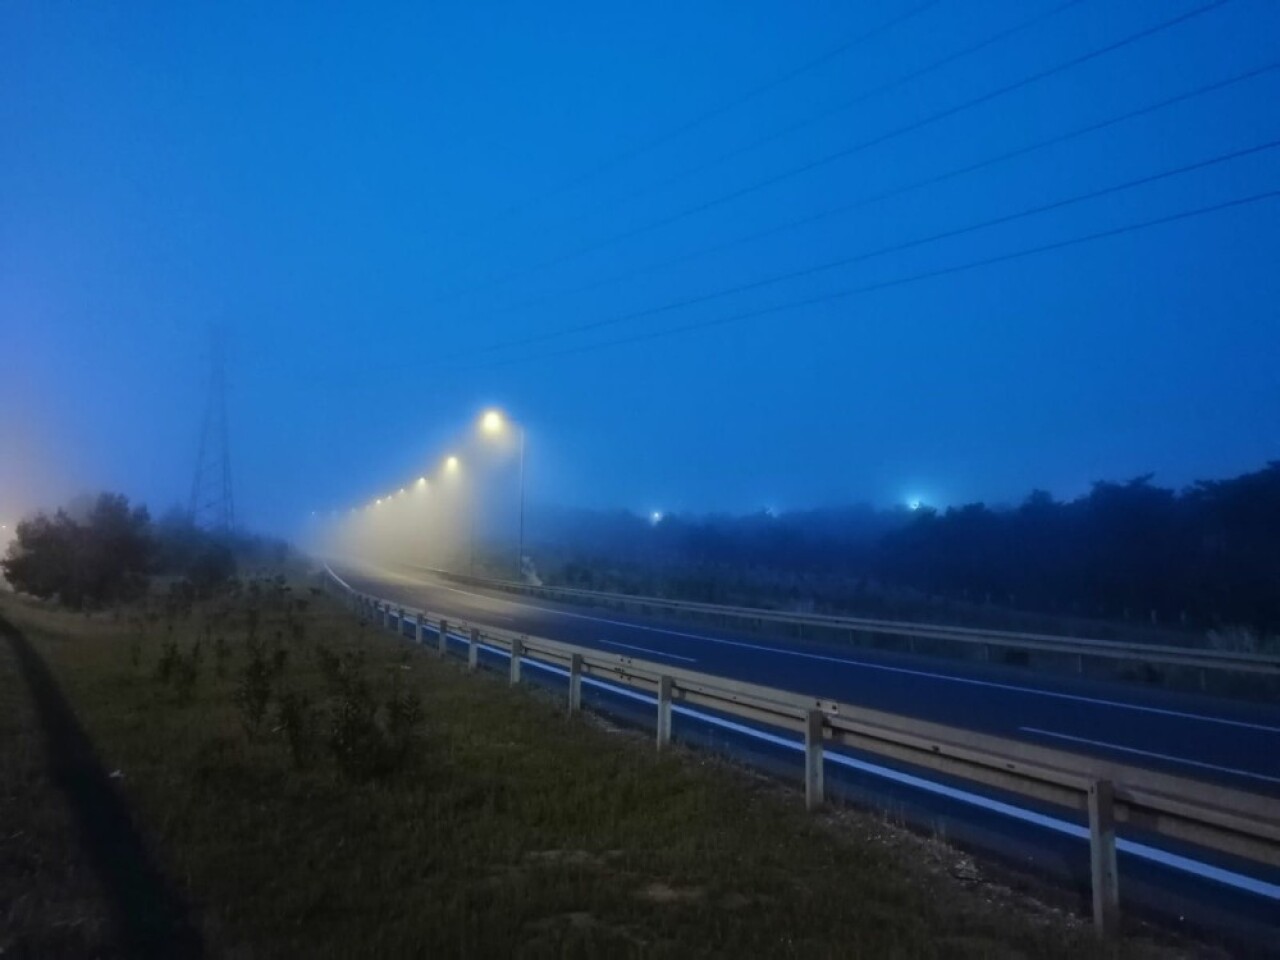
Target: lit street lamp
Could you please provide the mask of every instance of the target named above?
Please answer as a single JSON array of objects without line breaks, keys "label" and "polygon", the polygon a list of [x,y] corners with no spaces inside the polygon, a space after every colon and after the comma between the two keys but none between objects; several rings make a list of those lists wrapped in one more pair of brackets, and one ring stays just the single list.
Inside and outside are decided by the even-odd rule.
[{"label": "lit street lamp", "polygon": [[491,436],[499,436],[511,426],[518,430],[519,442],[519,521],[517,567],[517,576],[523,579],[523,549],[525,518],[525,485],[524,481],[525,439],[525,429],[522,425],[505,417],[502,413],[496,410],[489,410],[483,414],[480,423],[482,432]]}]

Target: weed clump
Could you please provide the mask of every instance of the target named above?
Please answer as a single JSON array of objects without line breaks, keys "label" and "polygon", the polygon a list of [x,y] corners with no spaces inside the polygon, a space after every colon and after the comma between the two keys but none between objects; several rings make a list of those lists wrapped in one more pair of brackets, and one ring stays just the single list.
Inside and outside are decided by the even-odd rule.
[{"label": "weed clump", "polygon": [[309,696],[296,691],[286,691],[280,695],[277,707],[278,728],[284,735],[295,767],[303,768],[309,765],[314,755],[315,719]]},{"label": "weed clump", "polygon": [[263,645],[252,636],[247,643],[249,658],[241,674],[234,698],[240,710],[242,722],[249,736],[256,739],[267,713],[272,693],[272,685],[276,675],[272,665],[268,663]]},{"label": "weed clump", "polygon": [[358,651],[337,658],[325,649],[321,655],[321,668],[331,692],[327,746],[343,778],[358,782],[363,782],[389,775],[404,764],[417,737],[423,716],[421,702],[414,692],[401,692],[397,683],[381,710],[364,671],[364,655]]}]

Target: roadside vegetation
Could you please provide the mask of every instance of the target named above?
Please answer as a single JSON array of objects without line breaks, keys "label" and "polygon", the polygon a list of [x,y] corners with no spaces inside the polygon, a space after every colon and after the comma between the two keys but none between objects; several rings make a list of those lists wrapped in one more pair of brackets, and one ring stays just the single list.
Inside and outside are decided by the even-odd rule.
[{"label": "roadside vegetation", "polygon": [[180,582],[91,617],[0,594],[6,660],[0,673],[0,769],[4,770],[0,840],[0,948],[6,956],[610,956],[1069,957],[1167,955],[1167,948],[1135,942],[1099,946],[1080,916],[1043,906],[965,870],[961,876],[881,821],[843,811],[809,818],[791,791],[680,751],[658,757],[649,743],[564,714],[563,706],[376,632],[319,592],[283,577],[231,582],[204,597]]},{"label": "roadside vegetation", "polygon": [[139,599],[147,592],[153,579],[178,579],[197,595],[208,596],[245,567],[283,567],[291,556],[287,544],[234,531],[212,532],[196,526],[188,515],[176,509],[154,522],[145,506],[131,504],[126,496],[106,492],[91,497],[82,497],[51,514],[39,513],[20,522],[0,564],[0,575],[16,590],[41,599],[53,599],[68,607],[90,611]]}]

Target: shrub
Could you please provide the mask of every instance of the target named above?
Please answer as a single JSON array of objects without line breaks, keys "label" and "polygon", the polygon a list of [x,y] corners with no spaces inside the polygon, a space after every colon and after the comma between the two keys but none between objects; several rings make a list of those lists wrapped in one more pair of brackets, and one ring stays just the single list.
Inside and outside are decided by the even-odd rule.
[{"label": "shrub", "polygon": [[304,694],[293,691],[288,691],[280,695],[277,711],[279,728],[284,734],[295,766],[300,768],[309,765],[313,751],[314,729],[314,717],[309,698]]},{"label": "shrub", "polygon": [[18,590],[44,599],[55,598],[66,605],[78,608],[96,607],[136,599],[146,591],[146,575],[153,546],[148,511],[142,506],[131,508],[126,497],[102,493],[85,511],[81,520],[60,509],[52,518],[42,514],[18,524],[14,540],[0,565],[7,580]]},{"label": "shrub", "polygon": [[248,644],[249,659],[242,672],[240,681],[235,694],[235,700],[241,712],[242,722],[251,738],[257,737],[268,709],[272,692],[273,672],[266,659],[261,644],[251,640]]},{"label": "shrub", "polygon": [[226,676],[227,665],[231,656],[231,646],[223,636],[219,635],[214,642],[215,672],[220,679]]},{"label": "shrub", "polygon": [[176,642],[169,640],[162,645],[161,654],[157,662],[155,674],[157,680],[162,683],[168,683],[176,671],[180,657]]}]

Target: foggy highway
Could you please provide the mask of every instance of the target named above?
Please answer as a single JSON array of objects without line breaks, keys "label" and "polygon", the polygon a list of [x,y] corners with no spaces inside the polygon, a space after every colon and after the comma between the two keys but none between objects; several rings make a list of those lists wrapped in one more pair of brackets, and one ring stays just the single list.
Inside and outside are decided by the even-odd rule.
[{"label": "foggy highway", "polygon": [[1280,797],[1280,708],[1064,676],[1044,675],[988,663],[982,664],[730,632],[504,595],[446,583],[404,567],[343,566],[343,576],[359,589],[437,611],[449,617],[683,666],[691,669],[941,723],[1149,767]]}]

